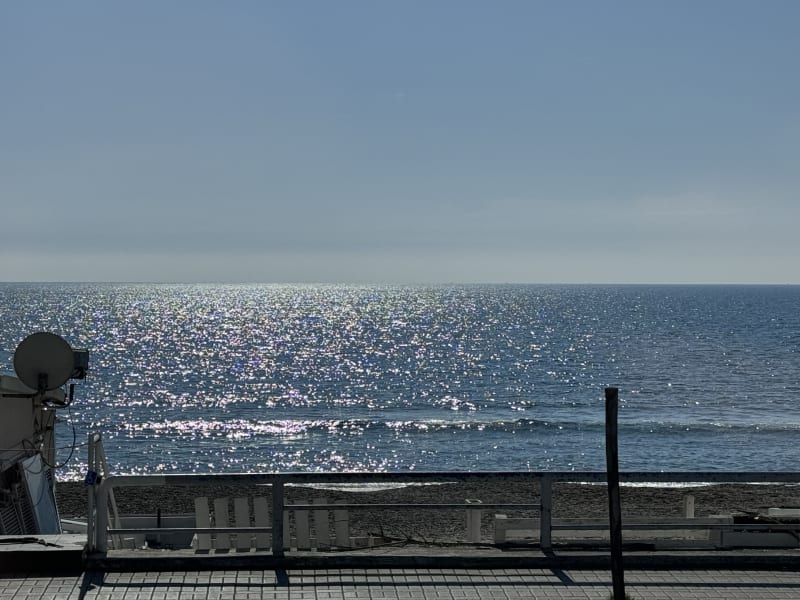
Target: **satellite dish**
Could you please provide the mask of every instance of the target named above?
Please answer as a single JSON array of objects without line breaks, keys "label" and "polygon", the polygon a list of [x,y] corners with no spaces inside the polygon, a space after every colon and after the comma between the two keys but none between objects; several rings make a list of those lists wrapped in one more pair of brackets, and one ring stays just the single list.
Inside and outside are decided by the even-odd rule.
[{"label": "satellite dish", "polygon": [[19,379],[28,387],[41,392],[52,390],[60,387],[69,380],[74,368],[74,359],[72,347],[60,336],[47,332],[39,332],[27,336],[18,346],[14,355],[14,369]]}]

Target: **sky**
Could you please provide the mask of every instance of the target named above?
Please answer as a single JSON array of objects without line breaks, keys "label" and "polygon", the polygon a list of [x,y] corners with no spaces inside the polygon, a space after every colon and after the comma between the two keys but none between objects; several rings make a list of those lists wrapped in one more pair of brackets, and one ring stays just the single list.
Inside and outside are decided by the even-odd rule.
[{"label": "sky", "polygon": [[570,1],[370,0],[99,2],[1,2],[0,15],[0,281],[286,282],[387,283],[800,283],[800,79],[798,75],[800,2],[775,0]]}]

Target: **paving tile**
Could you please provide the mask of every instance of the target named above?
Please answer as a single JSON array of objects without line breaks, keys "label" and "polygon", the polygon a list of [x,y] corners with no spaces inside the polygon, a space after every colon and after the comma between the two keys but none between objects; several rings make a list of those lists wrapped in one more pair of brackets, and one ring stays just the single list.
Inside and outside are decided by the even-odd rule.
[{"label": "paving tile", "polygon": [[[77,577],[18,576],[12,575],[0,580],[0,600],[103,600],[114,598],[125,600],[223,600],[264,598],[274,600],[470,600],[478,599],[509,600],[535,597],[544,600],[607,600],[611,585],[610,573],[603,571],[560,571],[518,569],[461,571],[457,570],[383,570],[378,571],[360,570],[329,570],[288,572],[286,581],[269,571],[179,572],[157,573],[110,573],[105,575],[89,572]],[[631,571],[626,574],[626,589],[637,598],[657,600],[670,598],[714,600],[741,600],[755,598],[786,600],[800,598],[800,573],[788,572],[694,571]]]}]

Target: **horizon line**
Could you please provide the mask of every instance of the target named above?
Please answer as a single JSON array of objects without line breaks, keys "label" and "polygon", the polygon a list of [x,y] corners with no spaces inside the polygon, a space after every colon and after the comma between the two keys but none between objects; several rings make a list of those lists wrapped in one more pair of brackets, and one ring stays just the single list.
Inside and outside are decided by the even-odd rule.
[{"label": "horizon line", "polygon": [[367,282],[345,281],[336,282],[330,281],[224,281],[178,280],[172,281],[162,280],[0,280],[0,285],[24,284],[65,285],[71,284],[80,285],[92,284],[97,285],[245,285],[304,286],[406,286],[410,287],[429,286],[484,286],[488,285],[527,286],[713,286],[781,287],[799,286],[800,282],[686,282],[674,281],[660,282],[588,281],[584,282],[570,281],[465,281],[417,282],[409,281],[400,282],[384,281],[371,281]]}]

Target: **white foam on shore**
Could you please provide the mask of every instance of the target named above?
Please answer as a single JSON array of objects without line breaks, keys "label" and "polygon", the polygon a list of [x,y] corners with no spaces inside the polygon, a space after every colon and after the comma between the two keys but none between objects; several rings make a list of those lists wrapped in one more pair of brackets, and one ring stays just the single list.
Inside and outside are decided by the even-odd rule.
[{"label": "white foam on shore", "polygon": [[[774,482],[620,482],[620,487],[641,488],[695,488],[727,485],[750,486],[768,486],[777,485],[789,487],[800,486],[800,483]],[[608,484],[604,481],[600,482],[584,482],[565,482],[571,484],[594,486],[605,486]]]},{"label": "white foam on shore", "polygon": [[[620,487],[645,488],[684,488],[707,487],[721,484],[709,482],[620,482]],[[576,481],[574,482],[558,482],[573,485],[598,486],[607,487],[606,481]]]},{"label": "white foam on shore", "polygon": [[311,489],[345,492],[364,493],[385,491],[410,487],[448,485],[456,483],[451,481],[441,481],[439,482],[410,482],[406,483],[394,482],[380,482],[346,483],[287,483],[286,487],[312,488]]}]

